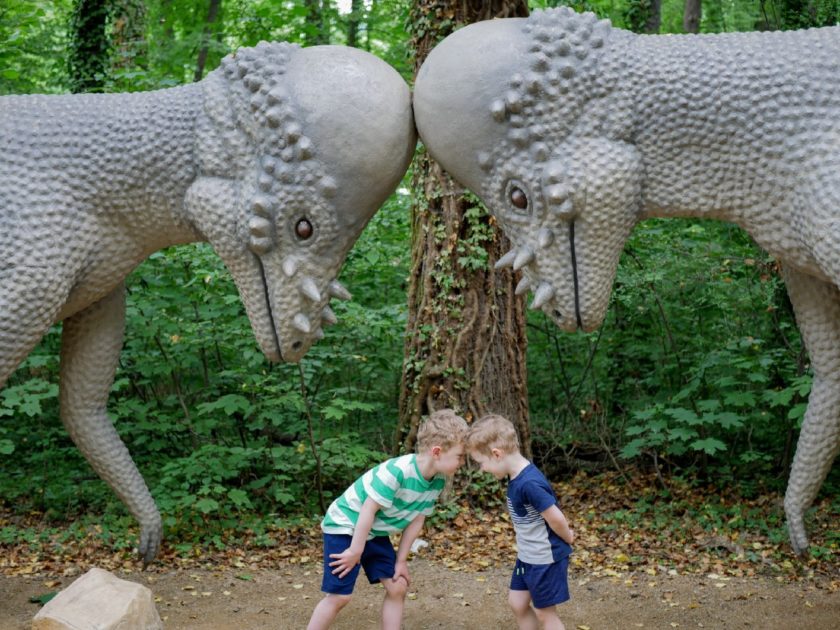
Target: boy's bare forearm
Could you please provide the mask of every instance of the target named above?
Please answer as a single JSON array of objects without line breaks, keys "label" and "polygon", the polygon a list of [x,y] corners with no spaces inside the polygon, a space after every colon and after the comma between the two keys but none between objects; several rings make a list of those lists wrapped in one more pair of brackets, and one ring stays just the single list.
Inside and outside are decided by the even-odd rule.
[{"label": "boy's bare forearm", "polygon": [[397,561],[402,562],[406,561],[410,552],[413,543],[419,535],[423,527],[425,519],[425,515],[418,515],[408,526],[403,532],[401,536],[398,548]]},{"label": "boy's bare forearm", "polygon": [[364,503],[360,512],[353,534],[350,548],[356,551],[363,549],[366,541],[374,522],[376,513],[381,507],[381,506],[371,499],[369,497]]}]

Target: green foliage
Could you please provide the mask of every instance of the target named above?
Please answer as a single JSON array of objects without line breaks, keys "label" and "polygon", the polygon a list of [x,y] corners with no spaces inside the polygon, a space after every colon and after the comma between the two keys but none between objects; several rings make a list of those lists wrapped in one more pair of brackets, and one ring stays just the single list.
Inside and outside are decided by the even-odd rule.
[{"label": "green foliage", "polygon": [[0,5],[0,95],[39,92],[60,92],[68,90],[69,78],[66,72],[67,24],[71,4],[71,0],[59,0],[48,3],[37,0],[14,0]]},{"label": "green foliage", "polygon": [[806,373],[801,342],[774,262],[756,247],[742,231],[728,224],[668,219],[644,222],[632,235],[619,268],[607,320],[601,331],[590,335],[561,335],[541,316],[531,316],[528,359],[532,417],[536,439],[568,449],[582,442],[616,447],[627,458],[643,456],[677,466],[700,466],[709,473],[724,468],[744,474],[783,470],[790,458],[788,439],[798,428],[810,388],[810,376]]},{"label": "green foliage", "polygon": [[[323,497],[328,501],[393,448],[407,312],[405,298],[411,237],[409,192],[403,186],[373,218],[347,259],[341,278],[355,298],[332,305],[340,321],[304,358],[301,377],[296,365],[269,365],[258,349],[232,280],[211,248],[203,243],[154,253],[129,277],[126,339],[108,410],[163,511],[167,528],[181,541],[204,535],[218,547],[220,528],[260,527],[253,518],[280,519],[318,514],[315,451],[320,456]],[[776,266],[741,230],[725,224],[670,220],[646,222],[634,232],[621,263],[606,324],[594,334],[565,335],[539,313],[528,313],[530,405],[533,436],[544,465],[607,451],[679,471],[698,469],[701,478],[784,479],[810,387],[807,362]],[[133,525],[121,505],[79,454],[59,421],[57,391],[60,326],[55,326],[0,391],[0,500],[20,511],[40,510],[48,520],[94,512],[105,536],[125,543],[124,530]],[[305,43],[314,35],[306,3],[265,0],[226,0],[214,25],[207,27],[207,0],[146,0],[143,43],[124,63],[112,56],[105,91],[160,89],[193,81],[199,48],[208,43],[208,72],[230,51],[268,39]],[[16,0],[0,5],[0,94],[67,91],[72,0]],[[701,28],[705,32],[786,28],[837,22],[838,0],[706,0]],[[408,23],[410,0],[380,0],[362,5],[357,42],[411,78],[410,38],[425,35],[423,22]],[[470,229],[446,264],[477,270],[487,263],[481,205],[474,199],[465,215]],[[630,0],[536,0],[531,8],[564,5],[591,11],[625,29],[635,24]],[[497,482],[467,477],[459,488],[476,509],[500,509],[503,501]],[[346,42],[347,16],[326,5],[320,33],[334,43]],[[661,32],[682,31],[682,0],[663,0]],[[0,542],[19,539],[45,545],[36,533],[2,528]],[[749,514],[723,513],[713,506],[708,519],[750,518]],[[454,504],[445,504],[440,519],[454,513]],[[443,285],[451,274],[442,266],[438,279]],[[82,536],[72,524],[65,535]]]}]

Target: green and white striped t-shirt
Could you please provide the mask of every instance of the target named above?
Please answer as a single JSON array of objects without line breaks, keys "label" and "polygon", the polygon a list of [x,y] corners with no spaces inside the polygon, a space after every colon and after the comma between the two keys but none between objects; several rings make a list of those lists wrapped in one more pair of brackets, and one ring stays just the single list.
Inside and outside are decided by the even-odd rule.
[{"label": "green and white striped t-shirt", "polygon": [[416,454],[410,454],[388,460],[368,471],[331,504],[321,524],[322,531],[331,534],[353,534],[363,503],[369,497],[383,507],[377,511],[368,539],[394,532],[402,532],[419,514],[430,515],[433,511],[435,502],[445,485],[445,477],[437,474],[430,482],[422,476],[418,468]]}]

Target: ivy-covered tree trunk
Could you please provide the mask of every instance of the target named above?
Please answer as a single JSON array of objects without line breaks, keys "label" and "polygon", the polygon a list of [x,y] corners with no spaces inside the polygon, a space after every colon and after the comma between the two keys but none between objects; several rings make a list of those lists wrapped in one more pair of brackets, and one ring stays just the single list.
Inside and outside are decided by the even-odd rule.
[{"label": "ivy-covered tree trunk", "polygon": [[304,0],[304,4],[307,8],[306,23],[306,31],[304,37],[306,46],[330,44],[329,25],[327,14],[330,8],[330,4],[329,0]]},{"label": "ivy-covered tree trunk", "polygon": [[347,18],[347,45],[351,47],[359,47],[358,34],[363,15],[365,10],[363,0],[351,0],[351,10]]},{"label": "ivy-covered tree trunk", "polygon": [[110,60],[110,39],[106,30],[109,8],[109,0],[75,0],[71,18],[68,68],[70,77],[70,88],[73,93],[92,92],[102,92],[105,86]]},{"label": "ivy-covered tree trunk", "polygon": [[699,33],[700,22],[702,15],[702,0],[685,0],[684,8],[683,25],[684,31],[687,33]]},{"label": "ivy-covered tree trunk", "polygon": [[[494,264],[511,246],[474,196],[466,194],[464,188],[448,176],[424,151],[415,159],[412,184],[415,202],[412,211],[412,257],[408,294],[408,315],[396,446],[413,451],[419,418],[439,408],[452,407],[470,421],[490,411],[508,417],[517,427],[525,453],[530,453],[525,355],[526,337],[523,300],[513,295],[517,279],[510,270],[495,271]],[[414,0],[410,15],[416,72],[434,45],[457,27],[486,19],[528,16],[526,0],[459,1],[447,0]]]},{"label": "ivy-covered tree trunk", "polygon": [[112,63],[112,68],[119,70],[130,70],[145,66],[146,49],[145,30],[146,8],[143,0],[113,0],[113,19],[112,32],[114,57]]},{"label": "ivy-covered tree trunk", "polygon": [[194,77],[194,81],[200,81],[203,76],[209,52],[210,44],[214,31],[219,32],[218,23],[219,13],[221,6],[221,0],[209,0],[207,16],[205,26],[202,35],[201,44],[199,49]]}]

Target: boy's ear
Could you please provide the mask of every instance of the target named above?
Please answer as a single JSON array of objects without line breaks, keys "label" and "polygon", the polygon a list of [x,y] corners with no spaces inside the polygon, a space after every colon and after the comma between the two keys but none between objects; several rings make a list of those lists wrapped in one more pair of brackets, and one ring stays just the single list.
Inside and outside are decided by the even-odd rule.
[{"label": "boy's ear", "polygon": [[504,455],[500,449],[493,447],[495,448],[491,448],[491,455],[496,459],[501,459]]},{"label": "boy's ear", "polygon": [[433,446],[430,450],[431,454],[436,457],[440,455],[442,451],[442,449],[440,446],[436,445],[437,446]]}]

